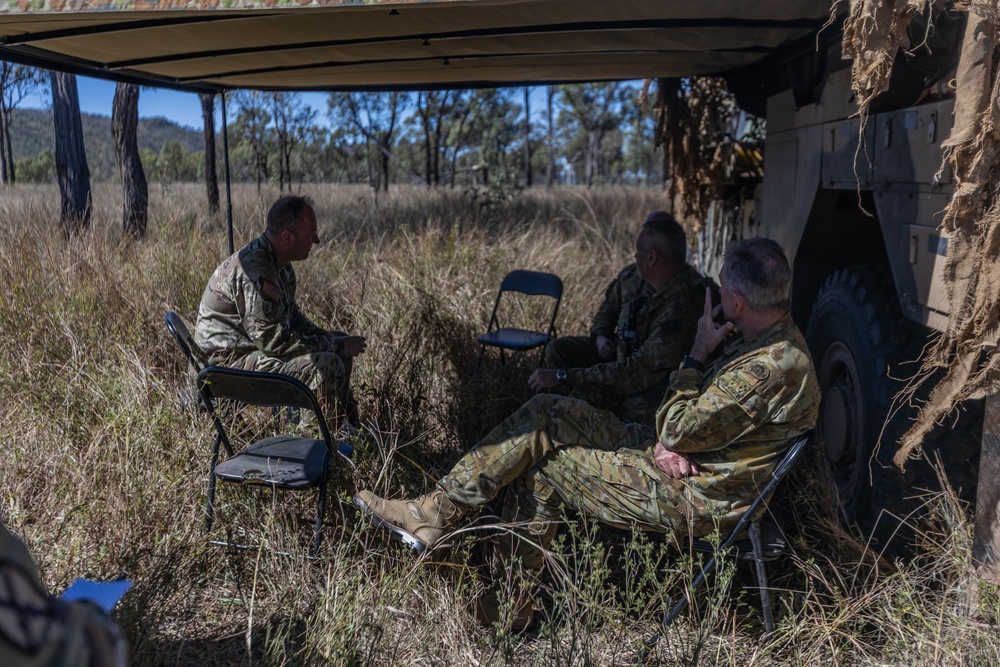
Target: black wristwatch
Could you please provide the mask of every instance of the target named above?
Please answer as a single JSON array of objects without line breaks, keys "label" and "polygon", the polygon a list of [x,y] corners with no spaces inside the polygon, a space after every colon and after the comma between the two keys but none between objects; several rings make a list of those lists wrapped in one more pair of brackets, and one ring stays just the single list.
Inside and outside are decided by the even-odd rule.
[{"label": "black wristwatch", "polygon": [[561,368],[556,371],[556,378],[560,384],[566,384],[568,380],[568,376],[566,368]]},{"label": "black wristwatch", "polygon": [[681,368],[686,369],[690,368],[696,370],[700,372],[704,371],[705,367],[703,363],[693,358],[688,355],[683,355],[682,361]]}]

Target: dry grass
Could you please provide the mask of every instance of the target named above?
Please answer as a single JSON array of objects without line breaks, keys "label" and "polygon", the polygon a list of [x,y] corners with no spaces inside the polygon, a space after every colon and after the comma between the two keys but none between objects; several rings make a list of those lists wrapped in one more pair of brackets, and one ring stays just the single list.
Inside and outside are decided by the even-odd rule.
[{"label": "dry grass", "polygon": [[[669,595],[692,566],[656,537],[579,527],[565,532],[548,581],[542,630],[525,639],[481,629],[472,620],[468,603],[477,595],[478,530],[454,551],[416,561],[333,501],[321,558],[284,557],[265,549],[234,552],[207,546],[201,525],[211,435],[205,417],[180,408],[177,397],[189,378],[162,322],[168,308],[193,317],[208,274],[227,253],[223,221],[203,218],[201,190],[182,186],[153,190],[149,239],[138,245],[123,243],[118,227],[118,195],[113,185],[96,190],[94,225],[88,232],[68,240],[58,231],[58,195],[52,187],[0,189],[0,209],[9,228],[0,246],[0,326],[6,344],[0,367],[4,445],[0,459],[3,520],[29,543],[50,590],[59,591],[78,576],[136,580],[117,615],[128,636],[134,664],[631,664]],[[392,494],[420,492],[478,438],[529,396],[524,380],[532,359],[500,367],[494,356],[476,378],[474,335],[484,328],[500,278],[514,267],[558,272],[567,287],[559,324],[565,333],[584,332],[605,284],[629,258],[638,222],[662,202],[658,192],[622,189],[530,191],[510,200],[463,192],[393,191],[376,199],[369,189],[315,188],[324,244],[299,269],[302,303],[315,320],[369,336],[370,348],[355,368],[355,385],[373,438],[357,452],[360,483]],[[660,642],[649,663],[732,665],[810,664],[989,665],[1000,663],[1000,649],[982,620],[997,621],[997,591],[973,589],[968,527],[950,496],[930,498],[923,559],[886,564],[831,528],[805,532],[775,578],[779,631],[762,641],[755,592],[731,597],[716,586]],[[312,500],[224,489],[217,534],[305,555]],[[256,235],[274,193],[237,188],[234,207],[237,248]],[[982,600],[979,621],[966,614],[971,595]],[[729,566],[720,579],[753,582]]]}]

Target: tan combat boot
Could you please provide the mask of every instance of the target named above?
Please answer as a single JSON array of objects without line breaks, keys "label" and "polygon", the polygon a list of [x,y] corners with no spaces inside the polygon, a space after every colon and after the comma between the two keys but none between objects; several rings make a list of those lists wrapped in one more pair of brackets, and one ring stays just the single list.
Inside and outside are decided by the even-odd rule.
[{"label": "tan combat boot", "polygon": [[385,500],[364,489],[354,496],[354,503],[377,524],[391,531],[406,543],[420,553],[435,543],[451,530],[451,526],[462,516],[463,510],[442,491],[437,491],[413,500]]}]

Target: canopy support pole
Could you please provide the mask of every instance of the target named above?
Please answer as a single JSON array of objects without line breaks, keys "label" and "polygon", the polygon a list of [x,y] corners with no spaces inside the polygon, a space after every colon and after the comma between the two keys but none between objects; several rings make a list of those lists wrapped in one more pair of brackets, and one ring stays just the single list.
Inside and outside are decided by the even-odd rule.
[{"label": "canopy support pole", "polygon": [[230,168],[228,144],[228,124],[225,91],[220,93],[221,101],[221,111],[223,126],[222,136],[223,142],[224,174],[226,197],[226,216],[227,220],[229,255],[234,254],[234,239],[232,210]]}]

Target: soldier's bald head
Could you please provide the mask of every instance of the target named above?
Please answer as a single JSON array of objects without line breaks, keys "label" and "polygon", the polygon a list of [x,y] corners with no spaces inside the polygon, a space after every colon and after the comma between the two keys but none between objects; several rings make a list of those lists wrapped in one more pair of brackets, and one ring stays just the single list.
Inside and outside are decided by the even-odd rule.
[{"label": "soldier's bald head", "polygon": [[315,214],[315,207],[313,201],[310,197],[302,195],[283,195],[270,207],[266,221],[266,233],[272,237],[277,237],[283,230],[293,229],[306,219],[309,213]]}]

